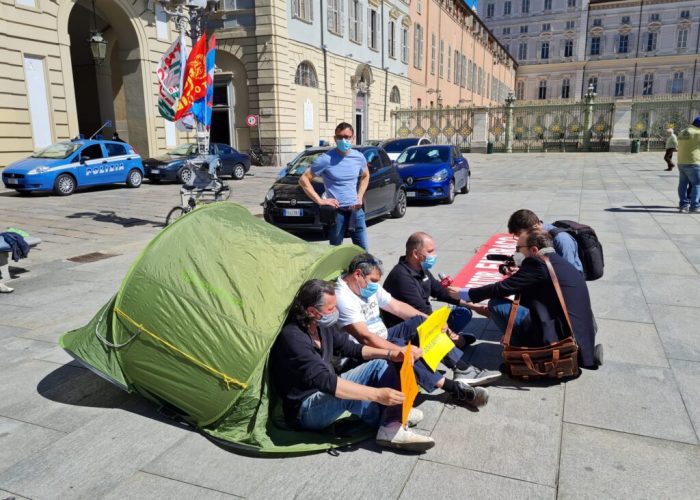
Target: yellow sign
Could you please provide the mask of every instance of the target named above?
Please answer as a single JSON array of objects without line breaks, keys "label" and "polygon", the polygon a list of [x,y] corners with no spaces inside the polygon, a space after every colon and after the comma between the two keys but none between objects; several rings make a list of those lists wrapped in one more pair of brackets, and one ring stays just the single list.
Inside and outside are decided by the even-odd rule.
[{"label": "yellow sign", "polygon": [[415,398],[418,393],[418,388],[413,367],[413,358],[411,354],[411,345],[409,341],[405,354],[403,362],[400,370],[401,390],[404,394],[405,398],[402,404],[402,424],[405,428],[407,424],[409,414],[414,402]]},{"label": "yellow sign", "polygon": [[440,362],[449,351],[455,347],[451,339],[442,331],[447,323],[447,320],[451,311],[446,306],[434,312],[417,328],[420,341],[420,346],[423,351],[422,358],[429,367],[435,372]]}]

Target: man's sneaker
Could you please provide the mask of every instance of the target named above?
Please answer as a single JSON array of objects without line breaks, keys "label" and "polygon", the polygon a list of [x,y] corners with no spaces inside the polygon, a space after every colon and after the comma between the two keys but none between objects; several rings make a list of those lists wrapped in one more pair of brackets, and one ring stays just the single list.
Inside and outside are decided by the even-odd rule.
[{"label": "man's sneaker", "polygon": [[411,408],[408,416],[407,423],[407,427],[415,427],[423,420],[424,416],[423,412],[419,409],[415,408]]},{"label": "man's sneaker", "polygon": [[700,213],[700,207],[693,207],[695,208],[690,208],[689,211],[691,213]]},{"label": "man's sneaker", "polygon": [[422,452],[432,448],[435,444],[434,440],[430,437],[421,435],[414,432],[403,427],[400,422],[391,422],[381,426],[378,430],[376,437],[376,443],[380,446],[405,450],[407,451]]},{"label": "man's sneaker", "polygon": [[679,210],[680,213],[689,213],[690,210],[689,207],[685,206],[684,207],[680,207]]},{"label": "man's sneaker", "polygon": [[464,370],[454,369],[454,381],[461,381],[473,386],[485,385],[501,378],[502,376],[501,372],[497,371],[483,370],[477,368],[473,366],[470,366]]},{"label": "man's sneaker", "polygon": [[0,293],[10,293],[14,291],[14,289],[8,286],[3,283],[0,283]]},{"label": "man's sneaker", "polygon": [[455,380],[454,383],[455,391],[452,395],[453,399],[460,403],[465,403],[475,407],[485,406],[488,402],[489,394],[487,390],[481,387],[472,387],[460,380]]}]

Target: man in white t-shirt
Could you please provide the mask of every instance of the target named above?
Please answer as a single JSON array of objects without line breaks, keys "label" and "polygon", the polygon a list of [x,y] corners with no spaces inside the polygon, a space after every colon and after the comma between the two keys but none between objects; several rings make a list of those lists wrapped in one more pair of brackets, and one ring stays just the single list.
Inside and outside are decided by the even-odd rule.
[{"label": "man in white t-shirt", "polygon": [[[352,260],[346,274],[338,278],[335,289],[339,316],[338,324],[360,344],[387,350],[387,360],[401,361],[406,350],[405,346],[410,340],[413,347],[419,345],[417,328],[427,316],[411,306],[394,298],[378,284],[382,275],[382,262],[369,254],[360,254]],[[475,406],[484,406],[488,401],[488,392],[483,387],[472,387],[461,379],[466,378],[468,364],[461,360],[463,352],[454,347],[442,361],[454,370],[454,379],[448,379],[438,372],[433,372],[420,358],[413,364],[418,384],[430,393],[438,387],[452,395],[455,400]],[[380,316],[380,310],[384,310],[400,318],[404,321],[387,329]],[[418,358],[423,354],[419,348],[412,347],[413,358]]]}]

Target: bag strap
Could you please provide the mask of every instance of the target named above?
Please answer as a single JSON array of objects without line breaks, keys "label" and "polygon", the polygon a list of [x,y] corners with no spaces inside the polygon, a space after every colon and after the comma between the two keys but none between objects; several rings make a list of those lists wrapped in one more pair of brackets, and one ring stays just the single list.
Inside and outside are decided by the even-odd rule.
[{"label": "bag strap", "polygon": [[561,306],[567,322],[569,329],[571,335],[574,336],[574,331],[570,319],[563,295],[561,290],[559,282],[550,260],[547,255],[540,255],[540,258],[544,261],[549,273],[552,282],[558,297]]},{"label": "bag strap", "polygon": [[520,297],[518,294],[513,302],[511,308],[506,330],[505,335],[502,342],[503,346],[507,346],[511,344],[510,343],[511,337],[517,310],[519,306],[520,301]]}]

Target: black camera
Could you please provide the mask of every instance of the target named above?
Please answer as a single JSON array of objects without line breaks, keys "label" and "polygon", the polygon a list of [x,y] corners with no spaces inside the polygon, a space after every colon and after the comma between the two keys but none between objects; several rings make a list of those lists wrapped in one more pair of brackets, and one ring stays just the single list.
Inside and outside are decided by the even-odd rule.
[{"label": "black camera", "polygon": [[509,275],[511,272],[511,268],[517,267],[512,255],[494,254],[487,254],[486,256],[487,260],[498,261],[503,263],[498,266],[499,273],[503,275]]}]

